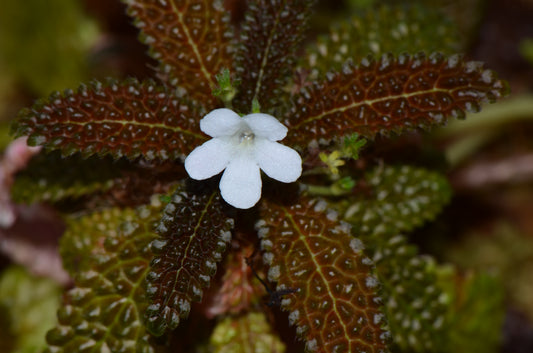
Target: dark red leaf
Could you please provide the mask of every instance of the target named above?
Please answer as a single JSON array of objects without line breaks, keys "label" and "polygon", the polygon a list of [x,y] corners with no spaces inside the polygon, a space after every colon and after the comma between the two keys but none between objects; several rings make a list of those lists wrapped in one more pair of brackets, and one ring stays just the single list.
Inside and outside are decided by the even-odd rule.
[{"label": "dark red leaf", "polygon": [[295,97],[290,111],[284,121],[290,128],[286,143],[304,147],[314,140],[325,141],[355,133],[371,138],[378,133],[384,134],[444,124],[450,117],[463,118],[465,111],[476,112],[480,110],[480,104],[484,102],[492,102],[508,93],[506,83],[497,79],[495,74],[477,62],[468,62],[456,55],[447,58],[435,53],[428,58],[422,54],[414,56],[401,55],[397,58],[385,54],[378,62],[372,59],[364,59],[360,66],[345,65],[342,72],[328,73],[326,81],[314,84]]},{"label": "dark red leaf", "polygon": [[222,0],[123,0],[128,6],[128,14],[136,19],[135,24],[141,31],[141,40],[151,48],[150,54],[160,62],[159,75],[166,83],[178,88],[183,95],[202,103],[210,110],[216,106],[216,98],[211,94],[216,85],[215,75],[223,69],[232,67],[229,25],[229,12],[224,9]]},{"label": "dark red leaf", "polygon": [[231,238],[230,230],[233,225],[233,220],[227,217],[222,211],[222,203],[218,192],[197,193],[178,191],[165,209],[163,218],[157,230],[161,237],[151,244],[155,255],[151,265],[151,270],[147,277],[148,285],[148,292],[152,303],[148,308],[146,315],[148,328],[154,335],[162,335],[167,329],[173,329],[177,327],[181,319],[188,317],[192,301],[201,301],[203,294],[203,288],[208,287],[227,244]]},{"label": "dark red leaf", "polygon": [[235,104],[242,113],[247,113],[251,112],[253,98],[257,98],[264,111],[274,108],[279,100],[279,94],[291,72],[292,65],[295,61],[295,51],[300,41],[313,4],[316,0],[257,0],[250,3],[245,19],[241,36],[241,46],[237,54],[236,69],[242,82],[239,88],[239,92],[235,100]]},{"label": "dark red leaf", "polygon": [[91,155],[110,155],[115,158],[124,157],[132,159],[142,155],[147,159],[176,159],[190,153],[194,147],[204,142],[207,138],[200,131],[198,122],[201,116],[196,109],[180,100],[152,81],[140,83],[134,79],[121,83],[110,81],[103,83],[95,81],[88,86],[83,85],[75,92],[69,90],[61,94],[56,92],[47,99],[39,101],[31,109],[22,109],[13,125],[13,131],[16,136],[29,136],[28,143],[32,145],[42,145],[49,150],[60,150],[65,155],[71,155],[76,152],[80,152],[87,157]]},{"label": "dark red leaf", "polygon": [[269,280],[277,282],[277,290],[285,294],[281,302],[282,309],[290,311],[289,318],[290,323],[296,325],[298,334],[306,340],[307,349],[312,352],[363,352],[374,353],[387,351],[387,343],[390,335],[383,327],[385,322],[384,315],[380,310],[381,300],[377,295],[379,288],[378,281],[373,275],[373,262],[362,253],[363,247],[361,241],[351,236],[349,226],[337,220],[335,212],[326,210],[326,201],[303,200],[288,207],[265,202],[262,212],[263,221],[258,222],[258,231],[261,238],[265,261],[270,267],[268,274]]}]

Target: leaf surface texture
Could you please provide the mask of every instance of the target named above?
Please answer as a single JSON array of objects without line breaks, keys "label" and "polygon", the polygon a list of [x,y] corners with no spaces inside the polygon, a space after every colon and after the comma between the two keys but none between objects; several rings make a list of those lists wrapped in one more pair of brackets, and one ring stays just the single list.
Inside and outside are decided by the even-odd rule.
[{"label": "leaf surface texture", "polygon": [[264,209],[263,220],[258,222],[258,229],[264,254],[264,258],[269,267],[268,277],[270,281],[277,282],[277,292],[285,294],[281,302],[282,309],[289,312],[289,322],[297,327],[297,332],[306,342],[306,346],[309,351],[325,352],[387,352],[388,332],[384,329],[385,321],[384,316],[381,312],[381,300],[378,296],[379,284],[377,278],[373,274],[373,262],[362,253],[362,243],[351,236],[349,226],[336,220],[336,213],[327,210],[325,201],[305,200],[290,206],[286,206],[269,203]]}]

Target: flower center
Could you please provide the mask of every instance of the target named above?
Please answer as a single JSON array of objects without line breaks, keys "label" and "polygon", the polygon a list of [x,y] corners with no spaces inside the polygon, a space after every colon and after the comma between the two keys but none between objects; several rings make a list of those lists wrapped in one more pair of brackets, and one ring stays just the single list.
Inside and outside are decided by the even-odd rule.
[{"label": "flower center", "polygon": [[239,142],[242,143],[249,143],[253,141],[255,137],[254,133],[250,130],[247,130],[243,132],[242,131],[239,137]]}]

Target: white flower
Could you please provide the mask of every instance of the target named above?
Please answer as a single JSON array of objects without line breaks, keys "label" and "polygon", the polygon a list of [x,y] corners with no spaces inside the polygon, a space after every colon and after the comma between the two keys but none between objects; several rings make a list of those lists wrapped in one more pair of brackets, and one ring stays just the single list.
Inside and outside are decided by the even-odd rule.
[{"label": "white flower", "polygon": [[200,127],[202,131],[213,138],[192,151],[185,160],[185,169],[191,178],[201,180],[209,178],[225,170],[219,183],[221,194],[225,201],[235,207],[245,209],[252,207],[259,201],[261,194],[261,169],[270,177],[279,181],[287,183],[296,181],[300,177],[302,170],[302,161],[298,153],[292,149],[276,142],[284,138],[289,130],[271,115],[256,113],[241,117],[231,110],[223,108],[211,111],[200,122]]}]

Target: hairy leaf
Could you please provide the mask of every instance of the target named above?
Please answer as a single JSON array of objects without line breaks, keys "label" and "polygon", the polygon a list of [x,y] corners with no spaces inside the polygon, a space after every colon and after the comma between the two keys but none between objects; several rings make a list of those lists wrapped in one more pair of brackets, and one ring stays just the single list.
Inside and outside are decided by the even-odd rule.
[{"label": "hairy leaf", "polygon": [[468,62],[456,55],[446,58],[438,54],[433,54],[428,58],[421,54],[415,56],[401,55],[396,58],[390,55],[384,55],[380,60],[364,59],[358,68],[348,64],[343,67],[341,72],[328,73],[326,80],[305,88],[294,98],[290,112],[286,116],[285,122],[289,127],[289,135],[285,138],[286,143],[304,147],[312,141],[327,141],[355,133],[370,138],[379,133],[385,134],[444,124],[450,117],[463,118],[465,111],[472,112],[479,111],[481,102],[493,102],[507,93],[507,85],[502,81],[497,79],[492,71],[485,69],[479,62]]},{"label": "hairy leaf", "polygon": [[211,277],[216,273],[217,264],[222,258],[222,254],[231,238],[230,231],[233,225],[233,220],[227,217],[222,210],[222,203],[217,191],[195,193],[179,190],[173,196],[171,202],[165,207],[164,215],[158,227],[159,238],[152,243],[152,249],[155,254],[150,271],[147,277],[148,291],[151,301],[146,313],[148,330],[155,335],[161,335],[168,329],[173,329],[177,327],[181,319],[188,317],[192,301],[201,301],[203,293],[202,289],[209,286]]},{"label": "hairy leaf", "polygon": [[295,61],[295,52],[301,40],[314,0],[257,0],[251,2],[246,14],[240,39],[242,44],[237,53],[237,58],[235,68],[239,75],[241,83],[235,102],[238,109],[243,113],[248,113],[252,111],[252,100],[257,99],[261,106],[263,111],[268,111],[277,106],[281,89],[290,75],[292,67]]},{"label": "hairy leaf", "polygon": [[456,27],[440,9],[415,4],[411,6],[383,5],[340,23],[331,28],[329,35],[319,38],[318,43],[310,48],[307,59],[307,66],[322,74],[332,70],[341,70],[343,64],[349,61],[359,62],[370,54],[377,58],[386,53],[398,55],[404,53],[416,54],[422,51],[431,52],[441,52],[447,54],[452,54],[459,51],[459,34]]},{"label": "hairy leaf", "polygon": [[128,5],[128,14],[136,19],[135,24],[141,31],[141,40],[151,48],[150,54],[160,62],[159,73],[163,81],[177,88],[181,95],[189,97],[205,105],[206,110],[212,110],[217,103],[211,92],[216,86],[215,75],[219,73],[222,68],[231,68],[231,49],[229,45],[230,35],[228,23],[230,14],[224,9],[222,0],[122,0]]},{"label": "hairy leaf", "polygon": [[325,201],[304,200],[291,206],[285,206],[268,203],[263,210],[263,220],[257,224],[265,261],[270,267],[268,274],[269,280],[277,282],[278,293],[285,294],[281,302],[282,309],[290,312],[289,321],[297,326],[297,333],[306,340],[306,346],[309,351],[326,352],[386,352],[389,334],[383,327],[385,321],[381,309],[381,299],[376,295],[379,288],[378,280],[373,275],[373,262],[361,252],[363,247],[360,241],[351,237],[349,225],[336,220],[336,212],[326,210]]},{"label": "hairy leaf", "polygon": [[228,317],[217,324],[210,339],[210,343],[214,353],[246,353],[250,352],[281,353],[285,352],[285,346],[273,331],[263,313],[254,312],[235,317]]},{"label": "hairy leaf", "polygon": [[391,236],[404,232],[408,232],[428,221],[432,220],[450,200],[451,194],[451,189],[445,177],[436,172],[429,171],[424,169],[406,166],[396,167],[385,166],[387,167],[378,167],[366,174],[365,181],[370,189],[359,193],[357,202],[345,201],[338,205],[338,209],[343,213],[343,218],[352,224],[357,231],[357,235]]},{"label": "hairy leaf", "polygon": [[18,174],[11,191],[13,200],[20,203],[47,202],[56,202],[68,198],[75,198],[98,191],[104,191],[112,187],[114,180],[120,173],[118,164],[109,159],[101,159],[91,158],[84,160],[78,155],[63,159],[59,154],[51,153],[49,154],[41,154],[33,158],[25,170]]},{"label": "hairy leaf", "polygon": [[[58,326],[48,333],[49,353],[66,352],[70,353],[81,352],[154,352],[155,346],[144,326],[143,314],[148,304],[143,284],[146,274],[149,270],[149,262],[152,255],[148,246],[156,236],[153,231],[160,216],[161,205],[156,202],[153,206],[142,206],[134,212],[127,210],[118,214],[116,210],[88,216],[79,223],[79,229],[88,233],[80,239],[91,244],[76,245],[74,251],[82,251],[86,248],[90,248],[90,252],[85,254],[90,258],[90,263],[82,266],[82,270],[75,279],[76,286],[65,295],[64,304],[58,312]],[[88,225],[87,229],[81,229],[83,225]],[[96,232],[99,228],[102,233]]]},{"label": "hairy leaf", "polygon": [[438,350],[447,334],[448,324],[445,314],[451,303],[443,301],[445,295],[439,287],[435,262],[431,257],[418,255],[417,247],[408,244],[405,237],[398,234],[410,231],[435,217],[450,198],[451,190],[446,178],[438,173],[410,166],[392,167],[378,167],[366,174],[364,179],[368,189],[360,192],[359,200],[346,208],[340,207],[345,219],[353,225],[354,234],[361,238],[366,248],[366,253],[375,261],[377,277],[383,285],[383,297],[385,301],[385,309],[395,345],[407,352],[422,352]]},{"label": "hairy leaf", "polygon": [[[440,9],[449,17],[452,19],[460,35],[461,46],[467,48],[472,42],[476,40],[479,35],[479,26],[485,15],[486,0],[465,0],[461,1],[449,0],[433,0],[429,1],[425,0],[413,0],[408,3],[411,4],[420,4],[427,8]],[[389,5],[396,3],[406,3],[402,0],[381,0],[379,1]]]},{"label": "hairy leaf", "polygon": [[91,267],[99,256],[103,256],[106,252],[104,245],[107,238],[112,237],[117,237],[119,228],[126,220],[132,220],[135,216],[135,211],[131,209],[110,208],[82,216],[70,216],[65,219],[67,229],[60,240],[60,246],[59,250],[63,261],[63,266],[73,278],[81,272],[91,271]]},{"label": "hairy leaf", "polygon": [[417,247],[407,244],[406,237],[399,235],[387,238],[366,235],[362,239],[367,247],[365,252],[372,258],[376,265],[376,272],[379,280],[383,286],[383,292],[384,306],[394,344],[406,352],[431,352],[438,351],[446,341],[449,325],[449,321],[446,314],[451,305],[444,292],[439,286],[435,262],[431,257],[418,255]]},{"label": "hairy leaf", "polygon": [[47,99],[38,101],[31,109],[24,109],[19,113],[11,131],[17,136],[29,136],[28,145],[42,145],[49,150],[61,150],[64,156],[80,152],[86,157],[96,154],[101,156],[110,155],[115,158],[124,157],[132,159],[142,155],[148,159],[175,159],[186,155],[196,146],[206,140],[199,129],[200,114],[189,105],[180,100],[152,81],[140,83],[134,79],[119,83],[110,80],[104,84],[94,80],[89,86],[83,85],[75,92],[68,90],[61,94],[57,91]]},{"label": "hairy leaf", "polygon": [[143,161],[140,163],[127,166],[122,169],[122,175],[113,181],[113,186],[104,194],[97,194],[91,201],[95,204],[102,204],[107,207],[115,206],[124,207],[134,207],[149,203],[154,194],[171,194],[171,192],[182,179],[187,175],[182,164],[175,163],[174,161],[167,161],[165,164],[155,160],[153,164]]}]

